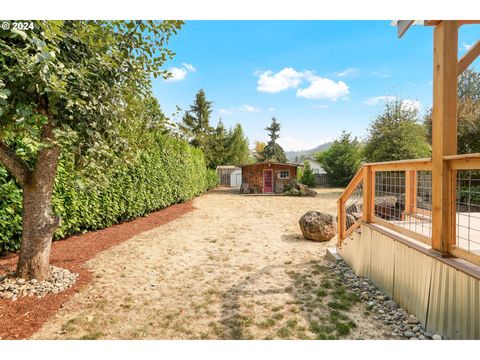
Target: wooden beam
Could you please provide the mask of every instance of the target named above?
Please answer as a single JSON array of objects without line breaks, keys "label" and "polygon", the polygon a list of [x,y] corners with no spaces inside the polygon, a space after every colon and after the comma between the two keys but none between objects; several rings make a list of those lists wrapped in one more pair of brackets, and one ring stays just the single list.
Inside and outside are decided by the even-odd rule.
[{"label": "wooden beam", "polygon": [[458,20],[458,26],[467,25],[471,25],[480,24],[480,20]]},{"label": "wooden beam", "polygon": [[461,58],[458,63],[458,75],[459,75],[465,71],[468,67],[480,54],[480,40],[478,40],[468,50]]},{"label": "wooden beam", "polygon": [[455,191],[456,184],[451,179],[448,167],[448,162],[444,160],[444,156],[457,154],[457,105],[458,65],[457,59],[458,43],[458,26],[457,21],[442,21],[434,28],[434,58],[433,91],[432,132],[432,248],[442,254],[447,255],[452,236],[456,218],[452,216],[452,207],[456,205],[452,199],[452,195]]}]

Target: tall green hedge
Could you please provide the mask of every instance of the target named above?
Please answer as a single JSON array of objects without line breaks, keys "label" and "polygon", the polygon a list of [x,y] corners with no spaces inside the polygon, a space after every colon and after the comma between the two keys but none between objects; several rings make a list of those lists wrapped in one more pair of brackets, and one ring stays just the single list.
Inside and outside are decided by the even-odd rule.
[{"label": "tall green hedge", "polygon": [[[155,139],[155,145],[140,151],[136,160],[132,162],[120,162],[113,168],[106,170],[105,181],[98,182],[79,179],[79,173],[72,171],[65,157],[60,161],[53,198],[53,206],[55,213],[61,217],[61,225],[55,234],[56,240],[76,233],[103,228],[142,216],[159,209],[188,200],[216,186],[218,181],[215,171],[206,168],[203,152],[188,145],[185,141],[166,135],[157,135]],[[14,251],[19,248],[21,235],[21,191],[4,168],[0,167],[0,254]]]}]

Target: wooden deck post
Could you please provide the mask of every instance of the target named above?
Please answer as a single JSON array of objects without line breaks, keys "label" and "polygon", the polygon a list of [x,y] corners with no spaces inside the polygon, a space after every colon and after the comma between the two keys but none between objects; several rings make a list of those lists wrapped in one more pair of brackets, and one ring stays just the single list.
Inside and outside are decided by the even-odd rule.
[{"label": "wooden deck post", "polygon": [[415,170],[406,170],[405,173],[405,208],[404,213],[408,216],[414,213],[417,203],[416,199],[417,197],[417,174]]},{"label": "wooden deck post", "polygon": [[345,206],[343,198],[343,196],[342,196],[338,199],[337,204],[338,215],[337,218],[337,247],[341,248],[342,241],[344,240],[345,226],[346,222],[345,215]]},{"label": "wooden deck post", "polygon": [[371,166],[365,165],[363,170],[364,174],[363,175],[363,207],[362,211],[363,215],[362,220],[368,223],[372,221],[371,220],[373,209],[373,205],[374,197],[373,190],[374,192],[372,177],[372,171]]},{"label": "wooden deck post", "polygon": [[457,21],[442,21],[434,28],[434,57],[433,90],[432,133],[432,249],[446,255],[454,233],[455,219],[452,215],[454,211],[455,182],[449,175],[448,162],[442,157],[457,154],[457,108],[458,62],[457,58],[458,48],[458,26]]}]

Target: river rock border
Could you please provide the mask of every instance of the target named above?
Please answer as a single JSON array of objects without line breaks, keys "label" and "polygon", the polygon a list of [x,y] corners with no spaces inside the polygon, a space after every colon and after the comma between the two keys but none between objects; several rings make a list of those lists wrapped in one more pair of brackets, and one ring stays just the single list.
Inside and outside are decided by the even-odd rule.
[{"label": "river rock border", "polygon": [[48,294],[57,294],[71,287],[76,282],[79,275],[68,270],[52,266],[52,272],[51,277],[43,281],[38,281],[34,279],[27,281],[24,279],[15,277],[15,273],[10,273],[6,275],[0,275],[0,299],[9,299],[15,302],[19,297],[30,296],[34,296],[41,298]]},{"label": "river rock border", "polygon": [[390,325],[392,330],[391,336],[402,336],[411,340],[442,340],[442,336],[438,334],[433,334],[425,330],[425,328],[416,317],[399,307],[397,303],[376,287],[370,279],[357,276],[347,263],[342,260],[338,260],[329,264],[330,269],[338,276],[342,277],[347,287],[360,297],[361,301],[366,304],[367,310],[374,313],[373,318],[378,321],[382,321],[385,325]]}]

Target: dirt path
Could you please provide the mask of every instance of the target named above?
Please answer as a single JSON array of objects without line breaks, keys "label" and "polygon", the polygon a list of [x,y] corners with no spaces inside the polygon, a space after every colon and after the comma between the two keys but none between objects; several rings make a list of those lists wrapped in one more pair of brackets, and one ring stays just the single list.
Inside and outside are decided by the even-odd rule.
[{"label": "dirt path", "polygon": [[[70,301],[32,337],[40,339],[105,338],[114,339],[151,338],[155,339],[266,338],[321,338],[336,333],[324,326],[322,321],[335,327],[344,316],[345,324],[352,323],[351,330],[340,337],[353,338],[388,338],[388,328],[382,324],[372,320],[362,304],[352,302],[347,315],[325,307],[325,299],[336,294],[323,291],[332,287],[329,282],[336,280],[326,267],[325,248],[334,244],[334,240],[322,244],[303,240],[297,221],[305,211],[314,209],[336,214],[336,202],[341,191],[335,189],[321,190],[319,196],[314,198],[243,196],[221,189],[196,199],[193,204],[197,209],[167,224],[140,234],[98,255],[87,263],[93,273],[94,281],[72,297]],[[348,297],[341,295],[348,303]]]}]

